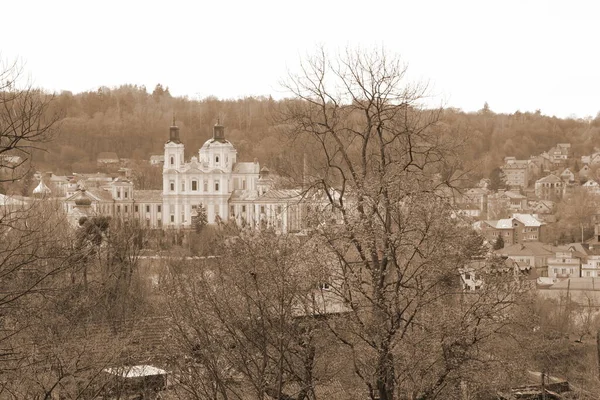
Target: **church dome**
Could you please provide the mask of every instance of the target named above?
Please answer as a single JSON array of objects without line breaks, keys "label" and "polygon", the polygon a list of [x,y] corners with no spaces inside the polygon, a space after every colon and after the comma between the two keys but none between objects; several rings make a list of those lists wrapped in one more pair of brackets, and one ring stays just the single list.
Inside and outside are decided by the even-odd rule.
[{"label": "church dome", "polygon": [[41,179],[39,184],[37,186],[33,191],[33,195],[40,196],[42,196],[50,194],[51,192],[50,188],[43,182],[43,179]]},{"label": "church dome", "polygon": [[92,202],[90,198],[89,197],[85,195],[85,189],[84,189],[80,191],[80,192],[74,199],[75,205],[79,207],[85,207],[90,206]]}]

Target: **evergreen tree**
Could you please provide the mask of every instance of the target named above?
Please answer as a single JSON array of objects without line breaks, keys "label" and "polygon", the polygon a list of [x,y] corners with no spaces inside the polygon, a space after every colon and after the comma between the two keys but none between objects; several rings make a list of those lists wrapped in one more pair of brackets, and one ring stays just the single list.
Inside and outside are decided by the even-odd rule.
[{"label": "evergreen tree", "polygon": [[502,236],[498,236],[495,242],[494,241],[493,249],[496,250],[502,249],[504,247],[504,243],[505,244],[503,239]]}]

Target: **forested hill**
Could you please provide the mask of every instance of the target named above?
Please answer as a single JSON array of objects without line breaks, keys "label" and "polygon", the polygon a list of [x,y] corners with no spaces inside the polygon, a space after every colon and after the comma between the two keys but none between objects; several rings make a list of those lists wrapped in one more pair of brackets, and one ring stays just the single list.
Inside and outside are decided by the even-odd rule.
[{"label": "forested hill", "polygon": [[[65,92],[57,95],[53,105],[53,111],[59,111],[61,116],[58,134],[48,145],[48,152],[35,154],[34,164],[37,169],[52,169],[55,173],[86,172],[95,171],[97,155],[101,152],[116,152],[120,158],[148,159],[151,154],[161,154],[174,115],[181,130],[181,137],[186,146],[186,157],[191,157],[212,134],[211,130],[218,117],[227,128],[226,135],[238,150],[239,160],[248,161],[257,158],[264,164],[275,167],[284,161],[280,155],[281,141],[273,122],[279,102],[267,97],[253,97],[236,100],[220,100],[211,97],[199,100],[171,96],[167,88],[158,84],[150,94],[145,87],[126,85],[117,88],[102,88],[96,91],[76,94]],[[485,107],[477,113],[467,113],[454,109],[445,109],[441,121],[449,127],[450,131],[468,133],[470,138],[464,159],[481,161],[481,167],[476,169],[481,176],[485,176],[507,156],[525,158],[548,150],[558,142],[571,142],[575,158],[592,152],[595,146],[600,146],[600,119],[590,120],[561,119],[545,116],[539,112],[533,113],[495,114],[492,109]]]}]

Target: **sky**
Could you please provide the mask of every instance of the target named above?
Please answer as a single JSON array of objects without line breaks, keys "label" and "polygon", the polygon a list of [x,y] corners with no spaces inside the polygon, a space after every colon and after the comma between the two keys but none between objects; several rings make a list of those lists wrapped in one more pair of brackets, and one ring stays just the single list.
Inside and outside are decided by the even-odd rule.
[{"label": "sky", "polygon": [[394,0],[386,1],[322,0],[284,1],[249,0],[143,1],[124,0],[114,1],[10,0],[3,3],[0,18],[0,57],[5,63],[19,59],[33,83],[48,90],[77,92],[95,90],[101,86],[115,87],[124,84],[144,85],[151,91],[157,83],[167,86],[175,96],[233,98],[263,95],[281,99],[287,95],[280,83],[290,71],[296,71],[301,60],[323,45],[332,55],[349,48],[384,48],[386,52],[399,55],[408,66],[409,80],[428,83],[432,102],[469,111],[480,110],[486,101],[494,112],[507,113],[541,110],[544,115],[587,117],[600,112],[600,52],[598,48],[597,17],[600,11],[600,1],[496,0]]}]

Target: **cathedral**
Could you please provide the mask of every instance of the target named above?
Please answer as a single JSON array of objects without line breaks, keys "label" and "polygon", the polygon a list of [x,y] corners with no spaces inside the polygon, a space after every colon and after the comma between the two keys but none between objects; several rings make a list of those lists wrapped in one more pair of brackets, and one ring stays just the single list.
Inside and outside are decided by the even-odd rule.
[{"label": "cathedral", "polygon": [[277,189],[271,172],[266,167],[260,168],[258,161],[248,162],[238,162],[236,148],[225,138],[225,127],[218,122],[213,128],[213,134],[190,160],[186,161],[184,155],[184,145],[180,139],[178,126],[173,122],[169,132],[169,137],[164,146],[163,190],[134,190],[132,182],[119,178],[101,187],[80,189],[70,193],[65,200],[65,210],[75,218],[81,214],[78,204],[82,203],[82,196],[89,198],[91,212],[121,218],[138,219],[144,227],[162,229],[192,229],[195,217],[203,210],[209,224],[233,221],[241,226],[253,229],[271,228],[281,233],[296,232],[302,228],[302,212],[305,206],[300,202],[303,192],[299,189]]}]

